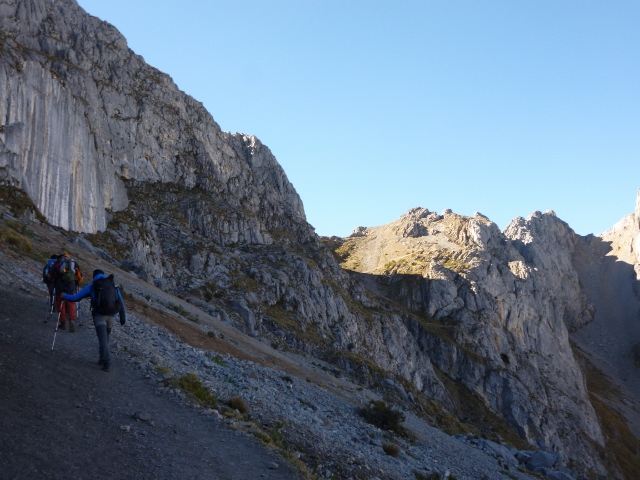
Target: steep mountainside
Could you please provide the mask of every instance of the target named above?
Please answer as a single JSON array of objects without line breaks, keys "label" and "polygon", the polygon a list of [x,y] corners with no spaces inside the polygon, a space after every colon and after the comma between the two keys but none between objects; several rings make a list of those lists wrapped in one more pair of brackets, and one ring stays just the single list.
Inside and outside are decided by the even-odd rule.
[{"label": "steep mountainside", "polygon": [[467,218],[448,211],[441,216],[418,207],[387,226],[357,229],[349,239],[319,239],[305,220],[302,202],[268,148],[253,136],[223,133],[203,106],[179,90],[168,76],[149,66],[129,49],[124,38],[110,25],[86,14],[73,0],[6,0],[0,4],[0,174],[2,199],[25,210],[25,192],[49,224],[79,233],[73,242],[146,281],[177,294],[210,315],[276,349],[298,351],[332,363],[335,375],[347,375],[446,430],[503,439],[522,448],[527,443],[563,454],[564,462],[583,472],[606,473],[599,454],[606,441],[586,388],[584,375],[569,344],[569,333],[593,320],[595,301],[584,295],[573,262],[583,240],[551,212],[514,220],[503,233],[483,215]]},{"label": "steep mountainside", "polygon": [[13,183],[25,189],[50,224],[81,232],[104,230],[108,222],[107,210],[122,211],[128,204],[125,182],[173,183],[189,188],[198,187],[224,205],[222,218],[216,218],[215,227],[235,241],[246,243],[270,243],[269,229],[292,228],[294,224],[308,231],[301,201],[268,148],[252,136],[224,133],[201,104],[179,90],[169,76],[146,64],[142,58],[130,50],[124,37],[111,25],[85,13],[74,0],[9,0],[0,3],[0,113],[0,163]]}]

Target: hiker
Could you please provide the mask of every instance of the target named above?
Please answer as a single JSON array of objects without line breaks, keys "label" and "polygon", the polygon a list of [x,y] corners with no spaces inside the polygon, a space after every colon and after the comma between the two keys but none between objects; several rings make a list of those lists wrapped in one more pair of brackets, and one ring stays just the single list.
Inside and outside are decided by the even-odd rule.
[{"label": "hiker", "polygon": [[66,330],[66,320],[70,321],[69,332],[71,333],[75,332],[75,322],[77,318],[76,304],[71,301],[63,301],[63,294],[72,294],[76,292],[78,284],[83,278],[79,266],[75,261],[68,253],[63,253],[58,259],[53,268],[53,272],[50,276],[54,282],[54,287],[56,299],[56,311],[60,313],[58,328],[62,330]]},{"label": "hiker", "polygon": [[126,322],[126,310],[120,290],[115,285],[112,273],[108,278],[101,269],[97,269],[93,271],[93,281],[76,294],[72,295],[64,294],[64,299],[71,302],[75,302],[90,296],[91,300],[91,307],[93,319],[99,343],[99,358],[98,363],[106,373],[110,370],[109,336],[112,329],[115,317],[119,316],[121,326],[124,326]]},{"label": "hiker", "polygon": [[43,281],[47,286],[49,294],[49,307],[51,310],[51,314],[53,311],[55,294],[54,296],[54,282],[52,278],[49,274],[53,274],[53,267],[57,261],[60,255],[53,254],[47,261],[43,269]]}]

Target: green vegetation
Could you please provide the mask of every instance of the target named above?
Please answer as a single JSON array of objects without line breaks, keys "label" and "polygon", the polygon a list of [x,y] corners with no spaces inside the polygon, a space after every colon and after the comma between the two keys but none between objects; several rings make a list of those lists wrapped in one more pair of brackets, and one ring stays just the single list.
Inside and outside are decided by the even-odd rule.
[{"label": "green vegetation", "polygon": [[21,216],[30,210],[34,212],[38,220],[42,222],[46,222],[46,218],[41,214],[32,201],[24,191],[16,187],[3,185],[0,189],[0,202],[8,207],[14,216]]},{"label": "green vegetation", "polygon": [[23,235],[13,231],[5,229],[0,226],[0,242],[6,243],[12,247],[17,251],[21,253],[31,253],[33,250],[33,246],[28,238]]},{"label": "green vegetation", "polygon": [[472,268],[471,264],[461,260],[453,257],[449,257],[442,265],[446,268],[455,272],[459,273],[468,271]]},{"label": "green vegetation", "polygon": [[402,436],[407,436],[408,432],[406,428],[402,424],[406,416],[401,412],[388,407],[384,401],[372,401],[369,405],[358,410],[358,414],[367,422],[381,429],[391,431]]},{"label": "green vegetation", "polygon": [[172,374],[171,370],[167,367],[162,365],[156,365],[156,372],[160,374],[167,375],[172,375]]},{"label": "green vegetation", "polygon": [[217,404],[217,399],[201,382],[195,373],[188,373],[188,374],[177,378],[177,386],[186,393],[191,400],[206,408],[214,408]]},{"label": "green vegetation", "polygon": [[333,250],[334,255],[338,262],[342,264],[348,260],[354,251],[356,247],[355,241],[351,239],[352,240],[346,240],[339,246]]}]

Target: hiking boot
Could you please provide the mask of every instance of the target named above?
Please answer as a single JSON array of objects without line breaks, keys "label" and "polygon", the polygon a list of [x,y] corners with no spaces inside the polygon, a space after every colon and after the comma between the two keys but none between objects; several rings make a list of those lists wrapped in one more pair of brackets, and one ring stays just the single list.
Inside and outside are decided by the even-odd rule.
[{"label": "hiking boot", "polygon": [[58,329],[61,330],[66,330],[66,323],[60,322],[58,325]]},{"label": "hiking boot", "polygon": [[101,370],[105,372],[109,372],[110,370],[110,366],[109,362],[103,362],[103,364]]},{"label": "hiking boot", "polygon": [[103,366],[104,362],[101,358],[99,361],[98,359],[97,365],[99,366]]},{"label": "hiking boot", "polygon": [[70,333],[74,333],[75,331],[75,323],[74,321],[70,321],[69,330]]}]

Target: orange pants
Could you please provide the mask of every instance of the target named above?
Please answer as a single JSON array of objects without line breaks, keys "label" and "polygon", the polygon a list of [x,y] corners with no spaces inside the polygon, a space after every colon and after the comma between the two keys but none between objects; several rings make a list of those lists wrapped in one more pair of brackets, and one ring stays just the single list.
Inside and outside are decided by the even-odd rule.
[{"label": "orange pants", "polygon": [[57,294],[56,299],[56,309],[60,314],[59,320],[61,323],[65,323],[68,317],[69,320],[73,321],[77,320],[76,303],[74,302],[63,300],[61,296]]}]

